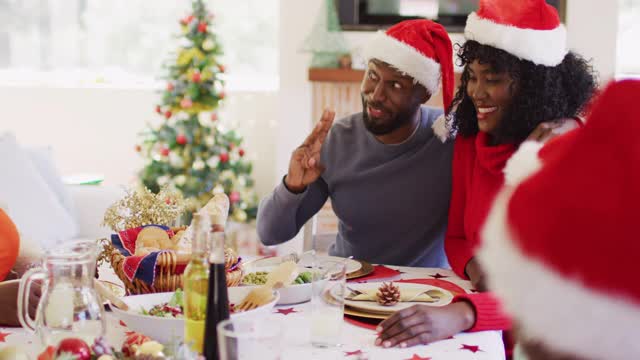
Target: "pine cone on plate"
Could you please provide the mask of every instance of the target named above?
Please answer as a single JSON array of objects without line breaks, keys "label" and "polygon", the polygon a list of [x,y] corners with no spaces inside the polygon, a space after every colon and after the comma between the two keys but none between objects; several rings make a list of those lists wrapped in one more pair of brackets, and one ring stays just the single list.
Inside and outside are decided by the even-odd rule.
[{"label": "pine cone on plate", "polygon": [[377,302],[384,306],[392,306],[396,304],[400,301],[400,291],[399,287],[390,282],[391,283],[383,283],[379,288],[377,294]]}]

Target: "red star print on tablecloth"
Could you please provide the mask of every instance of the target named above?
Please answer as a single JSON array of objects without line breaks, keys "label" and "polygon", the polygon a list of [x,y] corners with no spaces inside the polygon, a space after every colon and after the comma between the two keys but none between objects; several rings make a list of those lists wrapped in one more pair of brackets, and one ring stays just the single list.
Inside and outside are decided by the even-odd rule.
[{"label": "red star print on tablecloth", "polygon": [[473,353],[482,352],[482,351],[479,346],[462,344],[462,348],[461,346],[460,350],[465,350],[469,351]]},{"label": "red star print on tablecloth", "polygon": [[438,273],[434,274],[436,275],[429,275],[433,278],[437,279],[448,278],[449,276],[442,275]]},{"label": "red star print on tablecloth", "polygon": [[126,327],[127,327],[126,323],[125,323],[121,320],[120,319],[119,323],[121,326]]},{"label": "red star print on tablecloth", "polygon": [[4,342],[6,341],[6,337],[10,335],[12,333],[5,333],[1,331],[0,332],[0,342]]},{"label": "red star print on tablecloth", "polygon": [[416,354],[412,354],[414,355],[410,358],[406,359],[407,360],[431,360],[431,357],[420,357],[420,356]]},{"label": "red star print on tablecloth", "polygon": [[352,351],[350,352],[346,351],[344,352],[345,356],[346,357],[360,355],[365,354],[360,350],[355,350],[357,351]]},{"label": "red star print on tablecloth", "polygon": [[296,313],[299,311],[297,311],[293,308],[286,308],[282,309],[277,309],[276,313],[278,313],[286,316],[292,313]]}]

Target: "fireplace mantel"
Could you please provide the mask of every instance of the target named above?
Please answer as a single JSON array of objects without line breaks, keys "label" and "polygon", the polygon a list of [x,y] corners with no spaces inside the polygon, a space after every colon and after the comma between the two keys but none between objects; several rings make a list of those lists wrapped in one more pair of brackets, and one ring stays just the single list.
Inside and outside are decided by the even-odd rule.
[{"label": "fireplace mantel", "polygon": [[360,83],[364,75],[364,70],[351,69],[331,68],[310,68],[308,73],[308,77],[309,81],[314,82],[341,82]]}]

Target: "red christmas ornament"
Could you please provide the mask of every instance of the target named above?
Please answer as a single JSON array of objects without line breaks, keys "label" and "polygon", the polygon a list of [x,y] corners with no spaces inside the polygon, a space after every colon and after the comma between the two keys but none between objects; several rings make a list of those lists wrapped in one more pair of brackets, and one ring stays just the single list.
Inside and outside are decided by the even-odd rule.
[{"label": "red christmas ornament", "polygon": [[207,29],[207,25],[206,22],[200,22],[197,27],[197,31],[201,33],[206,33]]},{"label": "red christmas ornament", "polygon": [[195,72],[192,74],[192,78],[191,78],[194,83],[199,83],[201,80],[201,76],[200,72]]},{"label": "red christmas ornament", "polygon": [[162,110],[160,105],[156,105],[155,110],[158,114],[162,114]]},{"label": "red christmas ornament", "polygon": [[129,357],[133,356],[135,352],[132,345],[140,345],[146,342],[152,340],[146,336],[136,332],[132,332],[126,337],[125,341],[122,346],[122,352],[125,356]]},{"label": "red christmas ornament", "polygon": [[223,73],[224,73],[226,69],[224,65],[220,64],[218,64],[219,71]]},{"label": "red christmas ornament", "polygon": [[191,99],[187,97],[186,97],[181,100],[180,105],[183,108],[187,109],[192,107],[193,103]]},{"label": "red christmas ornament", "polygon": [[165,115],[165,118],[168,119],[172,116],[172,112],[169,110],[167,110],[164,115]]},{"label": "red christmas ornament", "polygon": [[219,155],[220,159],[220,162],[225,163],[229,161],[229,154],[227,153],[223,153]]},{"label": "red christmas ornament", "polygon": [[168,156],[170,152],[169,148],[165,148],[167,147],[163,148],[162,148],[160,152],[162,156]]},{"label": "red christmas ornament", "polygon": [[240,157],[243,157],[245,155],[245,151],[243,149],[239,149],[238,153]]},{"label": "red christmas ornament", "polygon": [[211,121],[217,121],[218,119],[218,117],[217,112],[216,114],[215,112],[211,114]]},{"label": "red christmas ornament", "polygon": [[174,90],[174,86],[171,82],[167,84],[167,91],[172,91]]},{"label": "red christmas ornament", "polygon": [[176,136],[176,143],[180,145],[185,145],[188,141],[187,137],[183,134],[180,134]]},{"label": "red christmas ornament", "polygon": [[56,355],[60,355],[63,353],[68,353],[74,355],[77,360],[91,360],[91,351],[89,347],[86,342],[80,339],[76,338],[68,338],[63,340],[59,343],[56,351]]},{"label": "red christmas ornament", "polygon": [[236,191],[230,192],[229,199],[231,203],[236,203],[240,201],[240,193]]},{"label": "red christmas ornament", "polygon": [[221,100],[225,98],[226,97],[226,93],[223,91],[221,91],[218,96]]},{"label": "red christmas ornament", "polygon": [[187,25],[194,19],[194,16],[192,15],[190,15],[180,20],[180,22],[181,24],[186,26]]},{"label": "red christmas ornament", "polygon": [[140,152],[142,149],[140,145],[135,145],[135,150],[136,152]]}]

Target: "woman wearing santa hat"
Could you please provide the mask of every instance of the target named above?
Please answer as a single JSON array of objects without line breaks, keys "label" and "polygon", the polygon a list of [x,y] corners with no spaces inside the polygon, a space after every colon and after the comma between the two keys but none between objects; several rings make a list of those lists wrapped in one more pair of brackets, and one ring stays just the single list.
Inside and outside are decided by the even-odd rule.
[{"label": "woman wearing santa hat", "polygon": [[640,358],[640,342],[637,337],[640,326],[640,283],[637,278],[637,261],[640,251],[637,205],[640,201],[640,140],[640,117],[635,108],[640,94],[640,81],[627,80],[609,85],[593,103],[585,126],[551,141],[543,147],[535,142],[525,142],[508,162],[505,171],[505,185],[498,194],[482,231],[484,241],[478,253],[479,260],[486,271],[490,288],[501,298],[507,311],[512,314],[518,326],[518,339],[530,360],[589,359],[627,360]]},{"label": "woman wearing santa hat", "polygon": [[[559,20],[557,11],[543,0],[481,0],[478,11],[470,14],[465,29],[466,42],[458,51],[459,61],[464,68],[460,86],[451,105],[455,112],[442,135],[456,134],[452,171],[452,191],[445,247],[448,259],[454,271],[461,277],[470,279],[479,291],[484,291],[484,275],[474,257],[476,249],[481,243],[480,230],[495,196],[504,182],[503,170],[506,162],[526,138],[544,140],[565,123],[564,119],[577,117],[594,92],[596,81],[588,62],[566,49],[566,30]],[[510,327],[510,319],[500,311],[500,304],[491,294],[483,293],[457,297],[452,306],[436,309],[423,306],[418,306],[399,312],[381,324],[379,342],[386,346],[407,346],[442,339],[461,331],[505,330]],[[448,318],[456,327],[438,325],[441,318]],[[460,308],[460,303],[468,304],[467,308]]]}]

